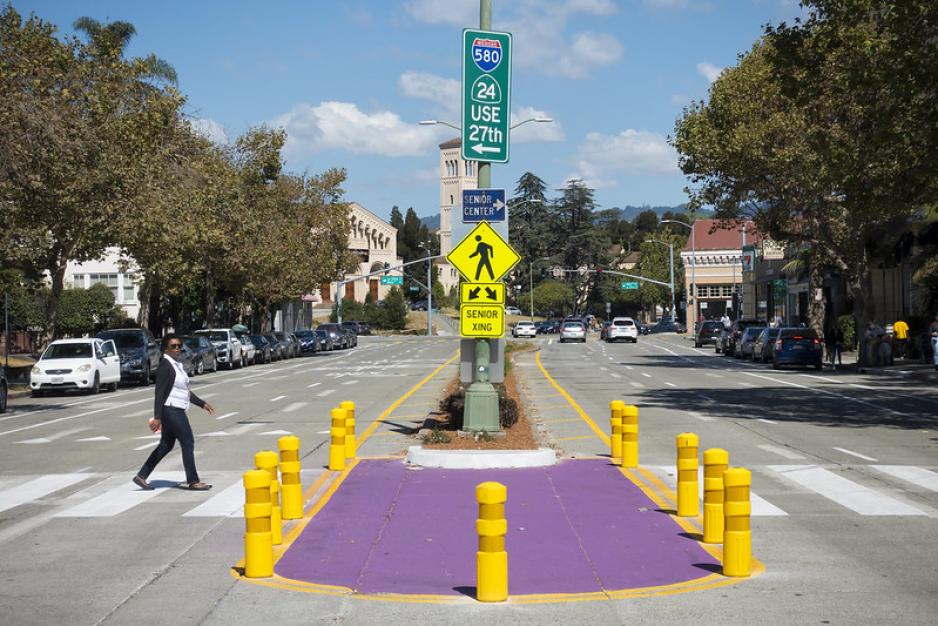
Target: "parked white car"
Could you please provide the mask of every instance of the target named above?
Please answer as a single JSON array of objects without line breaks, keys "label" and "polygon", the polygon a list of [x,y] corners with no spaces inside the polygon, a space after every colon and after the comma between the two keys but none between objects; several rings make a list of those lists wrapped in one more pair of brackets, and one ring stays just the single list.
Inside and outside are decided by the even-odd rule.
[{"label": "parked white car", "polygon": [[621,340],[630,341],[637,344],[639,332],[638,326],[632,317],[615,317],[606,332],[606,342],[616,342]]},{"label": "parked white car", "polygon": [[242,360],[244,365],[254,365],[256,358],[256,349],[249,336],[245,334],[239,336],[242,346]]},{"label": "parked white car", "polygon": [[513,306],[506,306],[505,309],[505,314],[508,315],[521,315],[522,311],[517,307]]},{"label": "parked white car", "polygon": [[243,347],[241,341],[233,330],[229,328],[223,328],[221,329],[205,329],[196,331],[194,335],[204,335],[215,345],[217,353],[217,362],[221,365],[231,368],[235,368],[242,367],[243,363],[242,358],[242,351]]},{"label": "parked white car", "polygon": [[512,332],[513,337],[536,337],[537,331],[534,322],[530,321],[519,321],[514,326]]},{"label": "parked white car", "polygon": [[30,385],[32,396],[39,397],[48,391],[78,389],[86,390],[90,393],[96,393],[103,387],[113,391],[117,389],[121,374],[120,359],[113,340],[86,339],[66,339],[53,341],[45,350],[36,364],[31,370]]}]

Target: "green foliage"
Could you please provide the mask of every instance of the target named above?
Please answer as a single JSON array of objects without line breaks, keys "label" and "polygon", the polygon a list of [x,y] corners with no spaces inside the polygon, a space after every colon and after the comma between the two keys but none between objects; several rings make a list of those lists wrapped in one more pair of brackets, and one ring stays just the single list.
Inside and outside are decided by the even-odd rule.
[{"label": "green foliage", "polygon": [[554,280],[549,280],[537,285],[534,289],[534,303],[535,311],[545,315],[551,312],[555,315],[559,315],[563,312],[572,310],[573,302],[573,290],[568,284]]},{"label": "green foliage", "polygon": [[853,315],[843,315],[838,318],[837,322],[839,327],[843,333],[844,340],[843,345],[845,349],[850,349],[856,344],[856,321]]},{"label": "green foliage", "polygon": [[376,305],[370,303],[365,306],[362,313],[364,321],[377,328],[393,330],[402,330],[406,327],[408,308],[401,289],[395,286],[390,288],[384,300]]},{"label": "green foliage", "polygon": [[59,305],[59,320],[58,331],[61,336],[75,336],[90,335],[104,328],[111,327],[112,320],[123,320],[125,316],[120,308],[115,306],[115,299],[108,286],[97,284],[88,289],[68,289],[63,292]]},{"label": "green foliage", "polygon": [[48,291],[39,281],[26,281],[22,271],[13,269],[2,269],[0,273],[0,308],[4,304],[3,296],[9,293],[9,313],[10,327],[15,330],[43,329],[45,322],[45,307]]},{"label": "green foliage", "polygon": [[450,436],[445,432],[436,427],[435,427],[420,437],[423,444],[445,444],[450,442],[451,440]]}]

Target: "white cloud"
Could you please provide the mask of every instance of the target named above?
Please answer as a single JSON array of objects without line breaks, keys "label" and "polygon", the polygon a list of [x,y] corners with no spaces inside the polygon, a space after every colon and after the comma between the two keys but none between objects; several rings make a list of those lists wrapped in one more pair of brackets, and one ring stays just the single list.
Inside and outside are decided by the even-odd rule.
[{"label": "white cloud", "polygon": [[194,131],[213,142],[220,145],[226,145],[229,141],[228,135],[221,124],[210,118],[192,118],[190,123]]},{"label": "white cloud", "polygon": [[432,74],[409,71],[402,74],[399,79],[399,85],[403,93],[409,97],[427,100],[440,105],[444,116],[449,117],[455,122],[459,115],[461,103],[461,85],[459,80],[445,78]]},{"label": "white cloud", "polygon": [[724,68],[718,67],[708,62],[702,62],[697,64],[696,68],[699,74],[707,79],[712,84],[719,76],[722,72]]},{"label": "white cloud", "polygon": [[364,113],[354,103],[327,101],[315,106],[306,103],[297,105],[289,112],[279,116],[271,121],[272,126],[284,129],[288,135],[285,150],[287,157],[295,157],[330,149],[386,156],[412,156],[425,154],[435,148],[441,133],[433,129],[406,123],[395,113],[388,111]]},{"label": "white cloud", "polygon": [[405,10],[415,19],[422,22],[432,24],[447,24],[460,27],[472,27],[478,24],[479,16],[479,0],[410,0],[404,4]]},{"label": "white cloud", "polygon": [[[584,31],[567,34],[567,26],[571,18],[582,15],[601,17],[615,13],[618,5],[612,0],[516,0],[505,3],[504,13],[500,12],[495,30],[511,32],[514,40],[513,53],[515,66],[532,68],[549,75],[578,79],[588,76],[594,68],[615,63],[622,57],[622,46],[613,35]],[[475,26],[478,22],[478,0],[409,0],[403,7],[417,21],[432,24],[444,24],[462,27]]]},{"label": "white cloud", "polygon": [[[563,141],[565,137],[562,126],[555,120],[550,123],[529,122],[511,131],[511,142],[516,143],[545,142],[552,142]],[[529,107],[522,107],[511,113],[511,125],[517,124],[525,120],[535,118],[551,118],[546,112]]]},{"label": "white cloud", "polygon": [[575,154],[576,172],[569,178],[582,178],[593,188],[615,186],[614,178],[615,174],[636,175],[673,174],[679,172],[677,153],[667,142],[663,136],[646,131],[628,129],[616,135],[606,135],[594,132],[587,135],[585,141],[578,146]]}]

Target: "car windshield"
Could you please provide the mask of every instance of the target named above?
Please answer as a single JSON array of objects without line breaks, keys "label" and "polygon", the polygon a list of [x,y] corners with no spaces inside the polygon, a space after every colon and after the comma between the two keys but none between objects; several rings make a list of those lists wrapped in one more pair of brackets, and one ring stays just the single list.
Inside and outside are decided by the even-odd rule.
[{"label": "car windshield", "polygon": [[146,345],[143,335],[140,333],[118,333],[110,334],[105,332],[98,336],[103,339],[113,339],[117,348],[122,349],[141,348]]},{"label": "car windshield", "polygon": [[199,338],[186,338],[183,340],[185,345],[193,349],[197,349],[201,347],[201,343]]},{"label": "car windshield", "polygon": [[42,356],[41,360],[56,359],[87,358],[92,358],[92,347],[90,343],[65,343],[50,345]]},{"label": "car windshield", "polygon": [[310,330],[302,330],[296,332],[295,335],[300,338],[311,338],[314,334],[314,332]]},{"label": "car windshield", "polygon": [[813,339],[817,338],[817,334],[813,329],[805,328],[795,328],[791,329],[783,329],[780,334],[781,338],[788,339],[786,338],[797,339]]},{"label": "car windshield", "polygon": [[227,342],[228,338],[227,333],[219,331],[204,331],[204,332],[197,333],[207,336],[210,341],[217,342]]},{"label": "car windshield", "polygon": [[754,338],[760,334],[764,328],[751,327],[747,328],[744,334],[744,338]]},{"label": "car windshield", "polygon": [[582,324],[583,323],[572,322],[564,324],[564,329],[569,330],[581,330],[584,328]]}]

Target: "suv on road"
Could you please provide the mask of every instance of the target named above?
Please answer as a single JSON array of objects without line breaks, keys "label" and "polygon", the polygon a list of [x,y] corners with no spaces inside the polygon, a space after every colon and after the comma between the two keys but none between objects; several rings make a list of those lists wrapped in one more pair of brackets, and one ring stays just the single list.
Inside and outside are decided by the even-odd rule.
[{"label": "suv on road", "polygon": [[236,333],[230,328],[221,328],[219,329],[205,329],[196,331],[194,335],[204,335],[215,345],[217,362],[222,365],[231,369],[243,366],[242,355],[242,344]]},{"label": "suv on road", "polygon": [[142,385],[148,385],[155,377],[161,356],[161,351],[155,339],[148,329],[138,328],[104,330],[96,334],[96,338],[104,340],[113,340],[120,358],[120,376],[121,382],[133,381],[138,382]]},{"label": "suv on road", "polygon": [[766,321],[755,318],[741,318],[734,323],[730,332],[725,334],[722,342],[721,349],[722,353],[726,356],[735,356],[740,338],[746,329],[750,327],[762,327],[766,326]]},{"label": "suv on road", "polygon": [[633,318],[629,317],[615,317],[612,321],[611,325],[606,329],[605,338],[607,342],[616,342],[620,340],[625,340],[637,343],[639,331],[638,327]]},{"label": "suv on road", "polygon": [[695,347],[698,348],[705,344],[714,344],[718,339],[723,327],[722,322],[709,320],[700,324],[695,336]]}]

